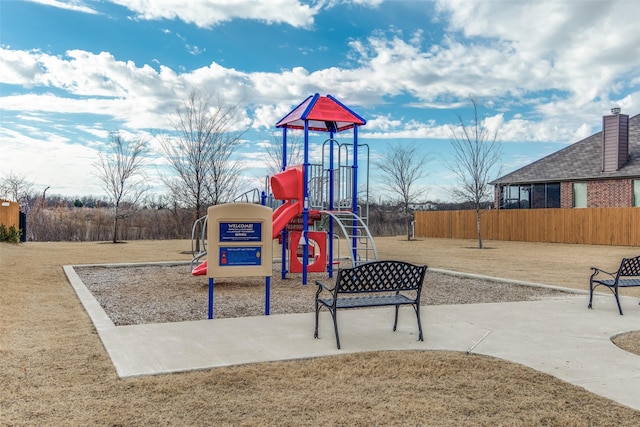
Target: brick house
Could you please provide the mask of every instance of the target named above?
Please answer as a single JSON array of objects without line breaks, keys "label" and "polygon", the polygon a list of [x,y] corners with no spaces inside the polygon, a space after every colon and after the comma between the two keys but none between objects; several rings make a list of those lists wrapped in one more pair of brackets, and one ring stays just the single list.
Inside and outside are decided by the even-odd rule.
[{"label": "brick house", "polygon": [[620,113],[620,108],[614,108],[611,115],[603,116],[603,130],[552,154],[493,181],[495,198],[495,208],[500,209],[625,207],[640,206],[640,114],[632,117]]}]

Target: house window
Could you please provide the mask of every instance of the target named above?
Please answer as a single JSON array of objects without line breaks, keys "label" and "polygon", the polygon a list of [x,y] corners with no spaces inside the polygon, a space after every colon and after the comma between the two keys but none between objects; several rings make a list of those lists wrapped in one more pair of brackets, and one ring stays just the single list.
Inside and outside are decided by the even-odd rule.
[{"label": "house window", "polygon": [[511,209],[530,208],[530,191],[531,185],[516,185],[514,186],[508,186],[502,187],[502,205],[501,207],[505,209]]},{"label": "house window", "polygon": [[640,180],[634,180],[633,183],[633,206],[636,207],[640,207]]},{"label": "house window", "polygon": [[529,184],[505,186],[501,187],[501,203],[500,208],[505,209],[553,208],[560,208],[560,183],[540,183],[538,184]]},{"label": "house window", "polygon": [[536,184],[532,185],[531,208],[560,208],[560,183],[545,183],[543,184]]},{"label": "house window", "polygon": [[583,182],[573,183],[573,208],[587,208],[587,183]]},{"label": "house window", "polygon": [[561,198],[560,187],[561,189],[560,183],[550,183],[546,184],[546,191],[545,208],[561,208]]}]

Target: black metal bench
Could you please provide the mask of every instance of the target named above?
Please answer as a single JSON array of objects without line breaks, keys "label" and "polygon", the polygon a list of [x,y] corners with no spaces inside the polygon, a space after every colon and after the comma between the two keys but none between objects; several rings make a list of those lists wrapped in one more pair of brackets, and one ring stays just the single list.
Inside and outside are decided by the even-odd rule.
[{"label": "black metal bench", "polygon": [[[640,256],[632,258],[623,258],[619,268],[616,272],[607,272],[598,268],[592,267],[593,273],[590,278],[590,295],[588,308],[592,308],[593,292],[595,288],[601,285],[606,286],[614,294],[620,315],[623,315],[619,299],[619,288],[630,287],[640,287]],[[599,273],[603,273],[607,278],[603,279],[595,278]]]},{"label": "black metal bench", "polygon": [[418,266],[404,262],[396,261],[374,261],[351,268],[338,269],[335,286],[331,288],[320,281],[315,282],[318,286],[315,299],[315,327],[314,338],[318,338],[318,324],[319,312],[322,307],[326,307],[330,312],[333,320],[337,346],[340,350],[340,343],[337,322],[337,310],[341,309],[386,306],[395,306],[395,318],[393,328],[395,332],[397,324],[399,307],[403,305],[411,305],[416,313],[419,333],[419,341],[423,340],[420,316],[420,297],[427,266]]}]

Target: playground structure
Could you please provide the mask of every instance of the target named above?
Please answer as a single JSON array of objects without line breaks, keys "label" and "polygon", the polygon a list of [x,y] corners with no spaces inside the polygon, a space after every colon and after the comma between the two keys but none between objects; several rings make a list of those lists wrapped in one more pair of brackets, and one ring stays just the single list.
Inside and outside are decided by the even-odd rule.
[{"label": "playground structure", "polygon": [[[367,122],[331,95],[323,97],[316,94],[307,98],[275,125],[283,130],[282,171],[272,176],[269,181],[270,187],[261,193],[256,190],[243,194],[237,201],[274,206],[272,217],[272,239],[278,238],[282,244],[282,278],[288,273],[302,273],[302,283],[307,284],[307,272],[328,272],[332,278],[334,264],[339,257],[347,256],[353,266],[377,259],[376,248],[366,222],[368,214],[369,147],[358,143],[358,128]],[[199,237],[202,243],[202,249],[192,260],[192,274],[197,275],[207,275],[207,262],[194,266],[206,253],[206,233],[208,218],[203,216],[193,224],[192,241]],[[287,134],[290,129],[304,131],[303,164],[287,166]],[[330,134],[322,145],[322,158],[320,163],[309,163],[309,132]],[[361,149],[366,149],[365,198],[360,200],[358,194],[359,157]],[[335,138],[335,134],[352,129],[353,141],[349,143],[341,143]],[[361,216],[360,201],[364,202],[365,218]],[[348,249],[340,250],[340,241],[345,241]],[[281,203],[275,207],[274,200]]]}]

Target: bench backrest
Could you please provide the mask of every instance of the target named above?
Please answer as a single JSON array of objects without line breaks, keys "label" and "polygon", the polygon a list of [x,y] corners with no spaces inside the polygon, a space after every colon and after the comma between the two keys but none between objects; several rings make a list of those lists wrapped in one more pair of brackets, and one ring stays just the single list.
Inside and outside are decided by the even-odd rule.
[{"label": "bench backrest", "polygon": [[632,258],[623,258],[619,269],[616,276],[620,277],[640,276],[640,256]]},{"label": "bench backrest", "polygon": [[366,263],[351,268],[342,268],[338,269],[336,285],[336,292],[341,293],[378,292],[420,290],[422,286],[426,272],[427,266],[419,266],[404,262],[398,261],[375,261]]}]

